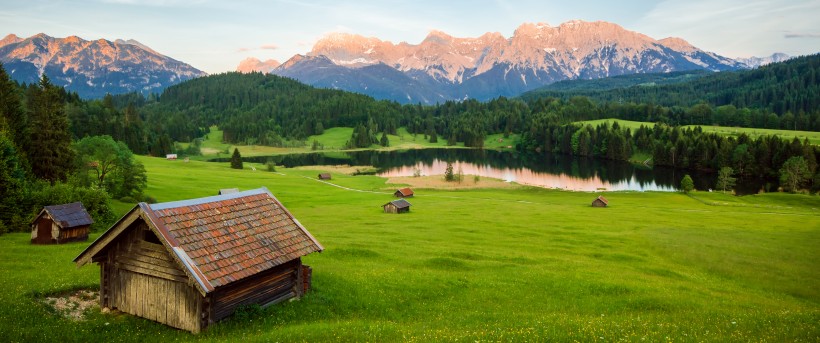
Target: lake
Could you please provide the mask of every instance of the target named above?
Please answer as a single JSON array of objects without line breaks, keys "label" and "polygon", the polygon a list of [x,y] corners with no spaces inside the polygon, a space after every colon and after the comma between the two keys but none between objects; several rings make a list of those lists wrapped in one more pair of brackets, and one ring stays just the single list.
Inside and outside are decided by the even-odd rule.
[{"label": "lake", "polygon": [[[388,177],[422,175],[444,175],[449,160],[452,164],[454,172],[462,171],[466,175],[476,175],[540,187],[581,191],[677,191],[680,181],[685,174],[690,174],[695,182],[696,189],[703,190],[714,188],[716,178],[715,174],[660,167],[651,168],[626,162],[552,154],[521,153],[506,151],[462,149],[417,149],[398,151],[365,151],[297,154],[269,156],[243,157],[244,161],[262,163],[270,160],[279,165],[287,167],[322,165],[375,166],[378,170],[377,175]],[[739,181],[735,191],[739,194],[752,194],[763,188],[777,187],[775,182],[756,179]],[[226,162],[229,158],[219,158],[211,161]]]}]

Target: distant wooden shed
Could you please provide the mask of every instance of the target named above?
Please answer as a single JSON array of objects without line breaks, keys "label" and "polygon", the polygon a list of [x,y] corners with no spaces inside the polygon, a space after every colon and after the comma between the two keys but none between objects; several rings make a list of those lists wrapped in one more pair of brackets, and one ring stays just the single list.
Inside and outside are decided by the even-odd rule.
[{"label": "distant wooden shed", "polygon": [[331,178],[332,178],[330,173],[322,173],[318,174],[318,179],[323,180],[331,180]]},{"label": "distant wooden shed", "polygon": [[222,195],[229,194],[238,193],[240,189],[236,188],[227,188],[225,189],[220,189],[218,193],[218,195]]},{"label": "distant wooden shed", "polygon": [[95,261],[101,268],[100,306],[121,311],[193,332],[199,332],[210,324],[230,316],[239,306],[257,304],[263,307],[303,295],[309,285],[310,269],[302,264],[301,257],[324,248],[265,187],[258,189],[197,199],[155,204],[140,203],[73,260],[78,267]]},{"label": "distant wooden shed", "polygon": [[594,201],[593,199],[592,206],[595,207],[607,207],[608,205],[608,201],[605,197],[601,196],[598,196]]},{"label": "distant wooden shed", "polygon": [[383,205],[383,209],[385,213],[402,213],[409,212],[411,204],[407,201],[403,199],[397,199],[399,200],[394,200],[390,202]]},{"label": "distant wooden shed", "polygon": [[404,198],[412,197],[414,196],[414,192],[409,188],[402,188],[395,191],[394,194],[395,197]]},{"label": "distant wooden shed", "polygon": [[60,244],[68,242],[81,241],[85,241],[88,239],[89,229],[93,221],[81,202],[75,202],[66,204],[46,206],[41,210],[31,223],[31,244]]}]

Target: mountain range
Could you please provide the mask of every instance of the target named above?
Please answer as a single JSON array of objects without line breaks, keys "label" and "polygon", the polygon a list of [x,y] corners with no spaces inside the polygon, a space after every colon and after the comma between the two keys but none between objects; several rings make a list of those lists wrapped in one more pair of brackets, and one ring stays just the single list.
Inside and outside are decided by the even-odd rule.
[{"label": "mountain range", "polygon": [[293,78],[314,86],[347,90],[404,103],[432,103],[470,98],[486,100],[500,96],[513,96],[558,81],[570,79],[594,79],[625,74],[667,72],[691,70],[727,71],[748,68],[744,63],[699,49],[680,38],[668,38],[657,40],[637,32],[627,30],[615,24],[601,21],[589,22],[575,20],[556,26],[526,23],[518,27],[509,39],[498,33],[487,33],[476,38],[457,38],[440,31],[433,31],[419,44],[400,43],[396,44],[376,38],[344,33],[330,34],[318,41],[307,55],[297,55],[270,71],[274,74]]},{"label": "mountain range", "polygon": [[53,84],[65,87],[69,91],[77,92],[82,98],[99,98],[107,93],[118,94],[131,92],[158,93],[168,86],[193,78],[207,74],[189,65],[165,56],[134,40],[119,40],[112,41],[101,39],[90,41],[74,36],[63,38],[54,38],[41,33],[27,38],[22,38],[11,34],[0,40],[0,60],[8,73],[14,80],[24,83],[37,83],[41,74],[45,73]]},{"label": "mountain range", "polygon": [[[696,70],[721,71],[751,68],[789,58],[782,53],[762,58],[732,59],[699,49],[680,38],[655,39],[608,22],[588,22],[575,20],[558,25],[524,23],[508,38],[497,32],[484,34],[476,38],[458,38],[434,29],[420,44],[398,43],[347,33],[329,34],[317,42],[308,53],[294,56],[283,63],[274,60],[244,59],[236,69],[241,72],[255,71],[289,77],[313,86],[351,91],[398,102],[431,104],[470,98],[486,100],[502,96],[514,96],[563,80],[582,80],[629,74]],[[207,74],[189,65],[165,56],[134,40],[85,40],[78,37],[54,38],[44,34],[23,38],[11,34],[0,40],[0,61],[14,80],[25,83],[36,83],[43,72],[56,84],[78,93],[82,98],[98,98],[108,93],[117,94],[132,92],[157,93],[171,85]]]}]

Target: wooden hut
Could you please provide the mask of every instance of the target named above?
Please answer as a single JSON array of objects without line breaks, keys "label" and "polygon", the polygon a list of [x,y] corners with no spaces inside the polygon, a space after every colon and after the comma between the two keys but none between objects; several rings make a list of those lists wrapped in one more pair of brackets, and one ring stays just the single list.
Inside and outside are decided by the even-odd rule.
[{"label": "wooden hut", "polygon": [[93,221],[81,202],[76,202],[68,204],[45,206],[38,214],[31,223],[31,244],[58,244],[76,241],[85,241],[88,239],[89,229]]},{"label": "wooden hut", "polygon": [[592,206],[595,207],[607,207],[608,205],[608,201],[605,197],[601,196],[598,196],[594,201],[593,199]]},{"label": "wooden hut", "polygon": [[399,199],[390,202],[383,205],[383,209],[385,213],[402,213],[409,212],[411,204],[407,201],[403,199]]},{"label": "wooden hut", "polygon": [[409,188],[402,188],[395,191],[394,194],[395,197],[404,198],[412,197],[414,196],[414,192]]},{"label": "wooden hut", "polygon": [[265,307],[303,294],[309,281],[310,269],[302,264],[301,257],[324,249],[320,244],[265,187],[237,193],[159,204],[140,203],[74,259],[78,267],[93,262],[97,262],[101,269],[100,307],[115,309],[189,331],[198,332],[215,322],[231,315],[239,306],[257,304]]},{"label": "wooden hut", "polygon": [[236,188],[227,188],[225,189],[220,189],[218,193],[218,195],[222,195],[229,194],[238,193],[240,189]]},{"label": "wooden hut", "polygon": [[329,173],[321,173],[319,174],[318,175],[318,179],[323,180],[331,180],[331,174]]}]

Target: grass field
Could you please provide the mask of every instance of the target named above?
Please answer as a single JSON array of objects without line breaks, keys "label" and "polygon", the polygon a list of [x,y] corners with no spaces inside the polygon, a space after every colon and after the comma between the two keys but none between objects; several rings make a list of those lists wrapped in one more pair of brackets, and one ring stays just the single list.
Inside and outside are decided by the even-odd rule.
[{"label": "grass field", "polygon": [[[320,152],[337,151],[350,151],[344,147],[352,134],[354,128],[338,127],[327,129],[320,135],[309,136],[305,141],[306,145],[302,146],[285,148],[256,145],[233,145],[222,142],[222,131],[214,126],[210,128],[210,133],[204,137],[201,148],[203,156],[190,156],[195,160],[206,160],[216,157],[229,157],[234,148],[238,148],[242,157],[259,156],[265,156],[296,153],[313,153],[312,146],[314,140],[319,142],[321,146]],[[397,129],[397,135],[387,135],[390,145],[386,147],[374,145],[369,148],[375,150],[399,150],[429,148],[448,148],[446,137],[438,137],[438,143],[431,143],[422,135],[414,135],[408,132],[405,127]],[[484,145],[486,149],[512,150],[519,135],[514,134],[505,139],[502,133],[486,136]],[[451,147],[458,148],[464,148],[462,141]],[[180,143],[183,148],[187,148],[189,143]]]},{"label": "grass field", "polygon": [[[716,133],[725,136],[738,136],[743,133],[754,139],[760,136],[769,135],[774,135],[791,141],[795,136],[802,141],[808,138],[811,144],[816,145],[820,144],[820,132],[767,129],[753,128],[729,127],[701,125],[688,125],[683,128],[692,128],[699,126],[706,132]],[[641,125],[653,127],[655,123],[631,121],[616,119],[598,119],[600,120],[581,121],[576,123],[585,125],[588,124],[595,126],[599,125],[605,121],[611,125],[613,121],[617,121],[621,127],[627,127],[633,130],[638,129]]]},{"label": "grass field", "polygon": [[[39,302],[43,295],[98,286],[99,270],[95,265],[76,269],[71,260],[90,243],[43,246],[30,246],[28,233],[0,235],[0,336],[5,341],[260,341],[264,342],[389,341],[579,341],[588,342],[731,341],[820,342],[820,196],[769,194],[739,197],[715,193],[607,193],[610,208],[589,207],[596,194],[531,188],[455,190],[417,189],[411,213],[399,216],[381,213],[381,205],[391,200],[393,186],[378,177],[333,174],[334,184],[368,192],[353,191],[317,182],[313,170],[277,168],[277,173],[229,169],[228,164],[177,161],[140,157],[150,175],[147,193],[162,202],[217,194],[217,189],[268,187],[327,249],[303,259],[313,270],[313,290],[301,300],[275,305],[250,318],[225,320],[196,336],[122,313],[104,314],[93,308],[83,322],[65,319]],[[121,212],[132,204],[117,204]]]}]

